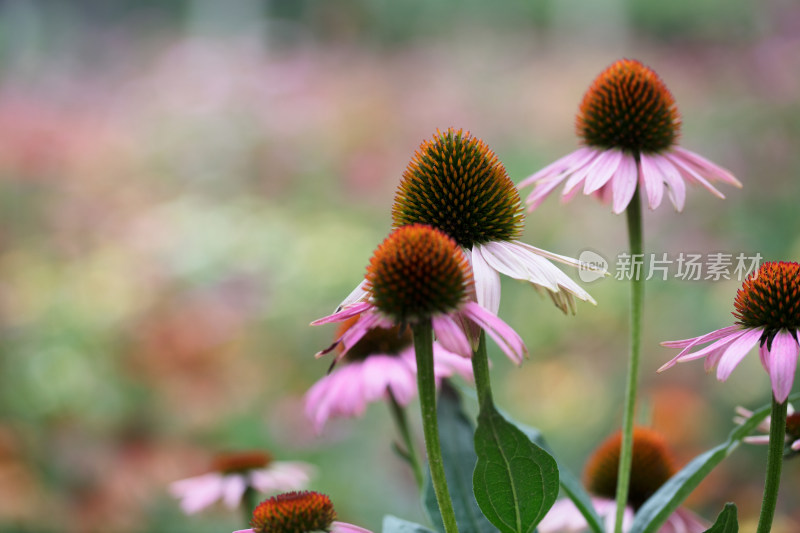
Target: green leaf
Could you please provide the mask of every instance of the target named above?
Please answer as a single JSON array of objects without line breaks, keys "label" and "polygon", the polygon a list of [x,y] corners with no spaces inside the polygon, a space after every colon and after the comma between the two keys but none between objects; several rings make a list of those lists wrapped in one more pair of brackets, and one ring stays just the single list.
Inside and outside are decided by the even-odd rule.
[{"label": "green leaf", "polygon": [[718,516],[716,522],[704,533],[738,533],[739,530],[737,516],[737,509],[734,503],[727,503]]},{"label": "green leaf", "polygon": [[[441,444],[446,478],[460,533],[495,533],[496,529],[483,515],[477,503],[472,488],[472,474],[477,461],[477,456],[474,449],[474,430],[473,425],[463,411],[458,392],[445,381],[442,385],[437,409]],[[444,531],[440,512],[430,477],[428,474],[423,495],[425,507],[432,523],[440,531]]]},{"label": "green leaf", "polygon": [[478,459],[473,478],[473,488],[477,502],[484,514],[493,525],[504,533],[530,533],[545,515],[557,498],[559,487],[559,476],[556,461],[545,451],[529,439],[523,432],[500,415],[491,403],[481,406],[475,438],[475,449]]},{"label": "green leaf", "polygon": [[[586,520],[589,527],[595,533],[605,533],[603,522],[592,505],[590,497],[579,480],[570,470],[565,467],[556,459],[558,467],[560,484],[565,494],[569,497]],[[521,424],[517,424],[517,427],[527,435],[531,441],[543,448],[549,453],[551,453],[550,448],[541,434],[540,430]]]},{"label": "green leaf", "polygon": [[391,515],[386,515],[383,520],[382,531],[384,533],[434,533],[433,531],[421,525],[398,518]]},{"label": "green leaf", "polygon": [[735,428],[724,443],[696,457],[669,480],[643,504],[636,514],[629,533],[654,533],[679,506],[685,499],[710,472],[739,445],[742,439],[750,434],[771,411],[771,404],[758,410],[743,424]]}]

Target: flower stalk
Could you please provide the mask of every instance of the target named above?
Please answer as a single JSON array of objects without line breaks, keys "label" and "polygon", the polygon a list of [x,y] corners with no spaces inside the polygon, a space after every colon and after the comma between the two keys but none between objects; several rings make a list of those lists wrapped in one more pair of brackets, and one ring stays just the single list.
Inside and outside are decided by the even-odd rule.
[{"label": "flower stalk", "polygon": [[418,489],[422,490],[424,483],[424,477],[422,468],[411,434],[404,407],[398,401],[390,389],[389,394],[389,404],[393,419],[403,442],[404,449],[399,451],[409,464],[412,470]]},{"label": "flower stalk", "polygon": [[[638,386],[638,379],[641,345],[641,333],[644,281],[635,268],[632,270],[631,283],[630,331],[631,338],[624,404],[622,435],[616,497],[616,506],[615,533],[621,533],[624,514],[629,492],[633,447],[633,436],[635,408]],[[632,261],[643,254],[643,237],[640,189],[637,185],[634,195],[626,210],[630,252]]]},{"label": "flower stalk", "polygon": [[444,468],[439,434],[436,404],[436,387],[433,362],[433,331],[430,319],[424,319],[413,325],[414,346],[416,354],[418,390],[425,443],[434,491],[437,499],[444,527],[446,533],[458,533],[453,505],[449,493]]},{"label": "flower stalk", "polygon": [[778,402],[773,395],[771,415],[769,444],[765,485],[760,515],[757,529],[757,533],[770,533],[777,503],[784,452],[788,401]]}]

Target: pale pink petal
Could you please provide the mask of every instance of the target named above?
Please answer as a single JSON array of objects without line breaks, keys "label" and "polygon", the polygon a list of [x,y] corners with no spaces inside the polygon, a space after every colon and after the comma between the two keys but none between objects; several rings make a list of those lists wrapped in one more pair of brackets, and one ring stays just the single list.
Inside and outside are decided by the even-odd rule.
[{"label": "pale pink petal", "polygon": [[590,158],[580,166],[574,166],[565,173],[571,174],[565,184],[562,196],[567,196],[572,197],[571,193],[578,190],[578,185],[583,182],[586,177],[596,168],[597,164],[601,161],[604,151],[600,150],[594,150],[594,152]]},{"label": "pale pink petal", "polygon": [[432,326],[438,342],[446,349],[467,358],[472,357],[472,347],[463,329],[448,315],[439,315],[432,318]]},{"label": "pale pink petal", "polygon": [[761,362],[762,366],[769,375],[770,371],[769,365],[770,361],[770,356],[768,348],[766,342],[761,344],[759,348],[759,358]]},{"label": "pale pink petal", "polygon": [[[723,328],[697,338],[680,341],[673,341],[661,344],[677,347],[685,346],[681,352],[659,368],[656,372],[661,372],[672,367],[677,363],[694,360],[708,355],[734,341],[746,331],[739,326],[734,326],[727,328]],[[692,349],[708,342],[714,339],[716,342],[694,353],[690,353]]]},{"label": "pale pink petal", "polygon": [[517,187],[522,188],[548,178],[562,174],[567,174],[582,166],[595,155],[595,150],[588,147],[582,147],[571,153],[566,155],[521,181]]},{"label": "pale pink petal", "polygon": [[791,391],[794,379],[796,369],[799,345],[791,333],[783,330],[774,337],[770,351],[770,377],[775,400],[782,404],[787,398]]},{"label": "pale pink petal", "polygon": [[710,332],[701,336],[682,340],[670,341],[665,341],[660,343],[662,346],[670,348],[685,348],[703,344],[729,335],[729,334],[742,329],[742,326],[738,325],[733,325]]},{"label": "pale pink petal", "polygon": [[360,302],[349,305],[342,308],[338,311],[331,315],[316,320],[310,323],[313,326],[344,321],[365,311],[374,307],[370,302]]},{"label": "pale pink petal", "polygon": [[214,472],[174,482],[170,484],[169,490],[172,495],[180,499],[180,506],[184,513],[189,514],[193,514],[211,505],[216,501],[222,498],[223,494],[223,476],[219,473]]},{"label": "pale pink petal", "polygon": [[790,446],[790,448],[794,451],[800,451],[800,439],[793,441]]},{"label": "pale pink petal", "polygon": [[371,531],[352,524],[342,522],[334,521],[331,525],[331,533],[372,533]]},{"label": "pale pink petal", "polygon": [[[341,352],[336,355],[335,360],[337,363],[354,346],[371,330],[377,327],[385,326],[385,319],[376,311],[364,312],[358,320],[342,334],[338,341],[342,346]],[[317,356],[324,355],[321,351]]]},{"label": "pale pink petal", "polygon": [[515,331],[497,316],[487,311],[474,302],[467,302],[462,308],[462,312],[470,319],[483,328],[486,333],[494,340],[505,354],[513,361],[518,364],[521,364],[527,351],[522,340]]},{"label": "pale pink petal", "polygon": [[576,533],[585,531],[588,527],[588,524],[581,513],[571,500],[567,499],[560,499],[555,502],[546,515],[537,526],[538,533]]},{"label": "pale pink petal", "polygon": [[438,382],[443,378],[447,378],[456,374],[468,381],[472,381],[474,379],[471,359],[466,358],[457,353],[446,350],[440,343],[435,342],[433,346],[434,352],[434,373]]},{"label": "pale pink petal", "polygon": [[566,175],[549,177],[545,180],[540,181],[526,199],[529,211],[536,209],[552,191],[556,188],[566,179]]},{"label": "pale pink petal", "polygon": [[759,445],[768,444],[770,439],[769,435],[761,435],[757,436],[750,436],[743,438],[744,442],[751,444],[755,444]]},{"label": "pale pink petal", "polygon": [[707,522],[692,512],[687,509],[679,508],[670,515],[658,531],[658,533],[704,533],[709,528],[711,524]]},{"label": "pale pink petal", "polygon": [[674,152],[672,153],[667,153],[663,156],[672,162],[676,167],[682,176],[689,182],[698,182],[711,193],[723,199],[725,198],[724,194],[717,189],[706,179],[702,175],[698,173],[694,166],[681,155],[680,152]]},{"label": "pale pink petal", "polygon": [[687,161],[703,172],[708,177],[712,179],[716,179],[737,187],[742,188],[741,182],[733,176],[731,172],[703,157],[696,153],[676,145],[672,150],[680,155]]},{"label": "pale pink petal", "polygon": [[517,248],[504,241],[493,241],[485,244],[482,251],[483,257],[490,266],[499,272],[515,279],[528,281],[544,287],[554,292],[558,291],[558,280],[552,270],[558,270],[555,266],[551,269],[543,268],[543,263],[531,260],[524,255],[519,253]]},{"label": "pale pink petal", "polygon": [[499,275],[497,271],[489,266],[482,254],[482,245],[474,244],[472,250],[471,257],[477,300],[481,306],[495,314],[498,313],[500,303],[501,287],[501,283]]},{"label": "pale pink petal", "polygon": [[621,150],[612,149],[603,151],[597,160],[596,168],[593,169],[584,182],[584,194],[591,194],[606,184],[611,178],[617,170],[624,155]]},{"label": "pale pink petal", "polygon": [[624,211],[630,202],[635,192],[638,185],[638,178],[637,165],[635,159],[632,155],[625,154],[620,162],[620,164],[610,183],[612,190],[612,210],[615,214],[619,214]]},{"label": "pale pink petal", "polygon": [[223,477],[223,503],[230,509],[236,508],[241,504],[242,498],[247,488],[247,483],[244,477],[238,474],[228,474]]},{"label": "pale pink petal", "polygon": [[664,179],[655,163],[649,155],[645,154],[640,154],[640,165],[639,169],[647,196],[648,202],[648,206],[651,210],[657,208],[660,204],[662,200],[664,188]]},{"label": "pale pink petal", "polygon": [[682,211],[685,204],[686,192],[686,185],[678,170],[670,160],[660,155],[654,155],[650,157],[651,162],[654,163],[659,170],[667,186],[667,191],[671,201],[678,212]]},{"label": "pale pink petal", "polygon": [[744,333],[728,346],[724,353],[721,357],[717,369],[717,379],[724,382],[730,375],[734,368],[740,363],[743,358],[756,344],[760,339],[762,333],[760,329],[746,329]]},{"label": "pale pink petal", "polygon": [[255,533],[254,529],[250,528],[250,529],[239,530],[232,532],[235,533]]},{"label": "pale pink petal", "polygon": [[337,312],[350,305],[361,302],[365,301],[369,296],[369,292],[365,288],[368,282],[365,278],[340,304],[335,311]]},{"label": "pale pink petal", "polygon": [[287,492],[305,488],[308,484],[314,471],[313,467],[306,463],[295,461],[274,461],[265,468],[254,470],[250,472],[252,486],[260,492],[269,493]]}]

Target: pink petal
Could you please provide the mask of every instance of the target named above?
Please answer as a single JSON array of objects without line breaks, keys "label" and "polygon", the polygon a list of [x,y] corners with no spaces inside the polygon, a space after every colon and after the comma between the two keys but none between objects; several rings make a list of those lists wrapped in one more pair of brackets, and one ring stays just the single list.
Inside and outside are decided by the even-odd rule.
[{"label": "pink petal", "polygon": [[233,509],[237,507],[241,504],[242,498],[247,488],[247,483],[243,476],[238,474],[230,474],[223,477],[223,502],[229,509]]},{"label": "pink petal", "polygon": [[[719,350],[735,340],[746,332],[739,326],[724,328],[694,339],[688,339],[684,341],[673,341],[677,348],[679,343],[686,343],[685,348],[677,355],[672,359],[660,367],[656,372],[661,372],[672,367],[677,363],[694,360],[712,354],[715,350]],[[690,353],[692,349],[713,339],[718,339],[712,344],[696,352]]]},{"label": "pink petal", "polygon": [[687,509],[679,508],[668,517],[657,533],[704,533],[711,525]]},{"label": "pink petal", "polygon": [[686,185],[679,171],[670,160],[663,156],[659,155],[654,155],[649,157],[659,170],[662,177],[667,186],[667,191],[671,201],[678,212],[682,211],[685,204],[686,192]]},{"label": "pink petal", "polygon": [[223,476],[216,472],[206,474],[174,482],[169,487],[171,494],[181,500],[180,505],[184,513],[189,514],[193,514],[211,505],[222,497],[223,493]]},{"label": "pink petal", "polygon": [[724,382],[730,375],[733,370],[760,339],[762,332],[760,328],[758,329],[748,329],[733,342],[730,344],[720,358],[717,370],[717,379]]},{"label": "pink petal", "polygon": [[250,528],[251,529],[239,530],[232,532],[234,533],[255,533],[254,529]]},{"label": "pink petal", "polygon": [[773,339],[770,351],[770,360],[769,364],[771,381],[775,400],[782,404],[788,398],[793,384],[797,362],[799,346],[792,334],[782,329]]},{"label": "pink petal", "polygon": [[590,194],[599,189],[609,181],[617,169],[624,155],[621,150],[612,149],[601,152],[600,156],[598,157],[596,167],[586,179],[584,185],[584,194]]},{"label": "pink petal", "polygon": [[467,302],[462,309],[463,313],[486,331],[493,339],[507,356],[517,364],[521,364],[527,351],[522,340],[514,330],[498,317],[487,311],[474,302]]},{"label": "pink petal", "polygon": [[638,185],[637,168],[636,162],[633,156],[625,154],[620,162],[620,164],[610,183],[612,190],[612,210],[615,214],[619,214],[626,209],[634,194]]},{"label": "pink petal", "polygon": [[571,500],[567,499],[560,499],[555,502],[546,515],[537,526],[538,533],[559,533],[584,531],[588,526],[584,517]]},{"label": "pink petal", "polygon": [[593,150],[592,157],[580,166],[574,166],[565,173],[571,176],[566,181],[562,195],[565,196],[572,196],[570,193],[577,190],[577,186],[593,171],[604,152],[601,150]]},{"label": "pink petal", "polygon": [[491,268],[484,258],[482,252],[482,245],[476,243],[472,249],[471,260],[475,283],[476,295],[478,303],[485,308],[495,314],[497,314],[499,310],[501,290],[501,283],[499,275],[495,269]]},{"label": "pink petal", "polygon": [[335,311],[337,312],[350,305],[364,301],[365,299],[369,297],[369,292],[365,288],[367,284],[367,280],[365,278],[340,304]]},{"label": "pink petal", "polygon": [[594,154],[595,150],[588,147],[582,147],[577,150],[557,160],[546,167],[521,181],[516,187],[522,188],[540,181],[562,174],[568,174],[574,172],[574,169],[579,168],[585,164]]},{"label": "pink petal", "polygon": [[684,160],[689,162],[706,174],[707,177],[719,180],[734,186],[741,188],[742,186],[741,182],[733,176],[731,172],[703,157],[696,153],[676,145],[672,150],[682,156]]},{"label": "pink petal", "polygon": [[354,346],[371,330],[383,324],[384,320],[377,311],[364,312],[359,319],[339,337],[339,342],[342,346],[340,353],[336,355],[335,360],[337,362],[343,358],[350,349]]},{"label": "pink petal", "polygon": [[466,380],[471,381],[474,379],[471,360],[457,353],[445,349],[440,343],[436,342],[433,347],[434,351],[434,373],[437,380],[457,374]]},{"label": "pink petal", "polygon": [[437,315],[432,320],[433,329],[435,333],[437,341],[446,349],[467,358],[471,358],[472,354],[472,348],[468,338],[461,327],[448,315]]},{"label": "pink petal", "polygon": [[741,330],[743,326],[736,325],[735,325],[722,328],[698,337],[688,339],[672,341],[665,341],[660,343],[662,346],[670,348],[685,348],[704,344],[713,340],[727,336],[731,333]]},{"label": "pink petal", "polygon": [[361,302],[353,304],[344,307],[340,310],[331,315],[316,320],[310,323],[313,326],[337,322],[341,322],[353,317],[373,307],[373,304],[366,302]]},{"label": "pink petal", "polygon": [[664,180],[658,167],[649,155],[644,154],[640,154],[640,165],[639,169],[647,196],[648,200],[648,206],[651,210],[657,208],[660,204],[663,196],[664,186]]},{"label": "pink petal", "polygon": [[669,160],[675,165],[682,176],[690,182],[695,181],[699,183],[710,192],[716,196],[723,199],[725,198],[724,194],[717,189],[707,180],[697,172],[691,163],[684,158],[680,152],[669,152],[662,156]]},{"label": "pink petal", "polygon": [[566,179],[566,175],[561,175],[557,176],[554,176],[542,181],[540,181],[526,199],[526,203],[528,204],[528,210],[531,211],[537,208],[552,191],[556,188]]}]

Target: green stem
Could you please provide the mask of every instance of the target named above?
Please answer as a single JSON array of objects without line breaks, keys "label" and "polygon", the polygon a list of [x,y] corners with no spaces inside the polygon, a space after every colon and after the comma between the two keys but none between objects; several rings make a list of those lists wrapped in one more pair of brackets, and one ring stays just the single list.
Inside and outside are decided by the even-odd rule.
[{"label": "green stem", "polygon": [[408,462],[413,472],[418,488],[422,490],[424,482],[424,478],[422,468],[411,434],[407,420],[405,409],[397,401],[393,393],[389,390],[390,410],[398,431],[403,441],[405,448],[403,455]]},{"label": "green stem", "polygon": [[413,326],[414,346],[416,355],[418,388],[422,421],[426,448],[433,486],[442,517],[445,533],[458,533],[453,505],[449,493],[443,463],[439,434],[436,405],[436,387],[433,362],[433,334],[430,319],[419,322]]},{"label": "green stem", "polygon": [[629,492],[633,446],[633,431],[641,346],[641,333],[644,281],[643,277],[636,267],[636,257],[643,257],[643,238],[640,188],[638,186],[626,210],[631,260],[631,287],[630,332],[631,338],[623,417],[622,439],[617,484],[615,533],[621,533],[624,514]]},{"label": "green stem", "polygon": [[243,511],[246,525],[250,526],[254,510],[260,502],[259,501],[259,494],[250,484],[248,479],[248,484],[243,495],[241,504]]},{"label": "green stem", "polygon": [[482,409],[484,405],[493,404],[493,400],[490,380],[488,358],[486,346],[485,333],[481,329],[478,348],[473,352],[472,363],[474,378],[479,404]]},{"label": "green stem", "polygon": [[788,402],[778,403],[773,396],[770,426],[770,433],[766,477],[761,510],[757,529],[757,533],[766,533],[770,532],[776,508],[784,453],[787,410]]}]

